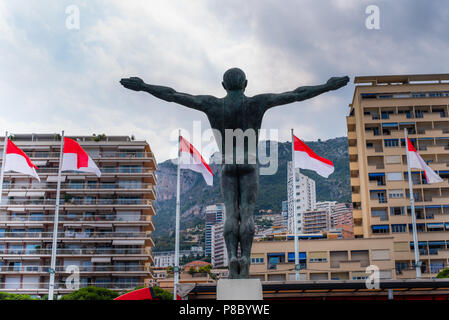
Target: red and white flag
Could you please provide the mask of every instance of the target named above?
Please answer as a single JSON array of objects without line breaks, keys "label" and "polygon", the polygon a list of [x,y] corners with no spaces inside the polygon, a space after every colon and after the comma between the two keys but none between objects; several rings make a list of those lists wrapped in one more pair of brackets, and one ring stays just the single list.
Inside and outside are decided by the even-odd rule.
[{"label": "red and white flag", "polygon": [[194,147],[194,146],[181,136],[180,137],[180,157],[179,161],[181,169],[188,169],[202,174],[207,184],[211,186],[213,185],[213,174],[211,169],[205,161],[201,155]]},{"label": "red and white flag", "polygon": [[429,167],[417,152],[410,140],[407,137],[407,150],[410,168],[415,168],[423,170],[427,183],[429,184],[442,182],[443,180],[440,176]]},{"label": "red and white flag", "polygon": [[82,172],[88,172],[95,173],[99,177],[101,176],[101,172],[95,163],[92,159],[87,153],[77,142],[70,138],[64,137],[64,144],[62,164],[61,171],[68,170],[72,170]]},{"label": "red and white flag", "polygon": [[7,139],[7,143],[4,169],[5,172],[9,171],[13,171],[29,175],[35,178],[40,182],[40,179],[36,172],[37,166],[32,163],[29,157],[8,138]]},{"label": "red and white flag", "polygon": [[319,156],[302,141],[295,136],[294,136],[294,148],[295,156],[294,154],[295,162],[295,168],[309,169],[314,171],[322,177],[326,178],[334,172],[334,167],[333,162],[329,160]]}]

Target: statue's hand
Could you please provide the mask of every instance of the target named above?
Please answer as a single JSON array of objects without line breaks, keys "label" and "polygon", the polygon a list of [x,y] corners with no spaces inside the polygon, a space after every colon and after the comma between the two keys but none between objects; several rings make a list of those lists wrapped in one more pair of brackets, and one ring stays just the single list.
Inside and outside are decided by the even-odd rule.
[{"label": "statue's hand", "polygon": [[346,77],[334,77],[330,78],[327,82],[327,84],[330,90],[335,90],[340,88],[346,85],[349,81],[350,80],[348,76],[344,76]]},{"label": "statue's hand", "polygon": [[143,80],[137,77],[131,77],[129,78],[124,78],[120,80],[120,82],[125,88],[136,91],[142,91],[144,87],[145,84]]}]

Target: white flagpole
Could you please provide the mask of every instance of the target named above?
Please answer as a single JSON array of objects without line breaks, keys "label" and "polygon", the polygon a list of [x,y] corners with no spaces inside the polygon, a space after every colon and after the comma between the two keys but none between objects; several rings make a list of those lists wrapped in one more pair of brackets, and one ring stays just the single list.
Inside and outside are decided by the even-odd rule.
[{"label": "white flagpole", "polygon": [[292,195],[293,205],[294,231],[294,236],[295,258],[295,280],[298,281],[300,280],[300,273],[299,254],[298,249],[299,251],[298,230],[297,220],[296,205],[296,201],[295,197],[296,193],[296,174],[295,161],[294,138],[294,130],[292,127],[291,132],[292,144],[291,149],[292,147],[292,162],[291,167],[293,175],[293,181],[292,183],[293,191]]},{"label": "white flagpole", "polygon": [[60,155],[59,159],[60,159],[58,171],[57,184],[57,189],[55,210],[52,247],[51,259],[50,276],[49,289],[48,300],[53,300],[54,293],[56,265],[57,236],[58,234],[59,212],[60,193],[61,179],[62,163],[63,159],[64,137],[64,131],[62,131],[61,141],[60,146]]},{"label": "white flagpole", "polygon": [[2,199],[3,199],[2,195],[3,189],[4,171],[6,159],[6,150],[7,146],[8,132],[6,131],[5,133],[4,144],[3,148],[2,161],[0,177],[0,206],[2,203]]},{"label": "white flagpole", "polygon": [[417,279],[421,278],[421,273],[419,257],[419,250],[417,233],[416,220],[414,201],[413,188],[412,181],[410,164],[408,148],[408,144],[407,129],[404,127],[405,143],[407,159],[408,178],[409,184],[409,189],[411,205],[412,227],[413,231],[414,253],[415,259],[416,277]]},{"label": "white flagpole", "polygon": [[177,186],[176,207],[175,230],[175,256],[174,279],[174,285],[173,300],[177,300],[177,290],[179,282],[179,246],[180,212],[180,160],[181,162],[180,155],[180,138],[181,140],[180,129],[178,135],[178,155],[177,178]]}]

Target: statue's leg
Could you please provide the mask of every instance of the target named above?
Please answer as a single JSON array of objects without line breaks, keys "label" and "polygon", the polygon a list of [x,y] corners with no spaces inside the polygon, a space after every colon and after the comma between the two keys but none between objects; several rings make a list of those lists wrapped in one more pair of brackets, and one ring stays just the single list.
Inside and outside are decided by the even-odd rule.
[{"label": "statue's leg", "polygon": [[[239,178],[240,186],[240,226],[239,230],[241,251],[240,270],[239,278],[249,278],[250,254],[255,231],[254,220],[254,213],[258,192],[258,173],[257,166],[246,165],[243,174],[240,174]],[[241,173],[240,169],[238,173]]]},{"label": "statue's leg", "polygon": [[238,278],[240,268],[237,256],[239,229],[239,208],[238,200],[239,196],[238,183],[238,178],[232,167],[233,166],[225,165],[222,168],[222,175],[221,179],[222,189],[226,212],[226,216],[224,228],[224,237],[228,254],[229,276],[230,279],[234,279]]}]

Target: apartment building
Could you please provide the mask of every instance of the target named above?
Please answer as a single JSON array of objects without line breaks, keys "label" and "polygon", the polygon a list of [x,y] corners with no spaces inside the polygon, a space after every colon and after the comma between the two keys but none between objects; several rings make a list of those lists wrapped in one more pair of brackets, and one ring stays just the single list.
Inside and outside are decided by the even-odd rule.
[{"label": "apartment building", "polygon": [[[380,279],[395,279],[394,263],[391,259],[393,252],[393,237],[384,237],[382,238],[360,239],[317,239],[299,240],[300,280],[362,280],[368,277],[366,268],[371,265],[378,266]],[[276,236],[277,240],[255,239],[252,246],[251,257],[250,276],[265,281],[282,281],[295,280],[295,265],[294,242],[292,236]]]},{"label": "apartment building", "polygon": [[354,81],[356,85],[347,122],[354,225],[354,233],[357,238],[392,236],[394,243],[393,257],[398,278],[416,278],[414,267],[414,248],[412,240],[411,214],[404,129],[418,152],[431,168],[443,178],[444,182],[436,184],[427,184],[423,172],[412,168],[413,190],[415,201],[422,278],[430,278],[436,276],[437,272],[448,265],[449,225],[449,122],[448,111],[449,97],[449,74],[435,74],[431,75],[357,76]]},{"label": "apartment building", "polygon": [[[88,173],[62,172],[55,284],[55,294],[60,295],[72,291],[65,283],[71,272],[69,267],[79,270],[80,287],[91,286],[104,287],[119,291],[128,290],[151,282],[152,276],[150,265],[153,261],[151,248],[155,246],[151,234],[154,229],[152,218],[155,214],[154,208],[156,177],[154,172],[158,166],[148,142],[124,136],[101,136],[69,137],[77,140],[95,161],[102,173],[101,177]],[[0,291],[41,295],[48,294],[49,271],[56,197],[57,174],[59,164],[60,134],[18,134],[11,137],[15,144],[24,151],[39,168],[38,172],[41,182],[19,173],[7,172],[4,179],[2,201],[0,207]]]},{"label": "apartment building", "polygon": [[[297,224],[298,232],[303,234],[303,212],[316,209],[316,190],[315,181],[301,173],[298,168],[292,169],[291,160],[288,164],[287,184],[288,204],[288,228],[289,232],[294,233],[294,214],[297,214]],[[296,190],[293,190],[293,172],[295,172],[295,184]]]},{"label": "apartment building", "polygon": [[212,240],[211,247],[211,263],[215,268],[220,267],[224,267],[228,265],[228,255],[223,233],[224,229],[224,222],[220,222],[212,226],[211,235]]},{"label": "apartment building", "polygon": [[353,220],[352,203],[337,203],[333,206],[331,214],[331,225],[332,227],[336,227],[339,225],[347,225],[352,227],[353,225]]},{"label": "apartment building", "polygon": [[303,212],[303,231],[305,234],[316,233],[320,233],[329,230],[329,212],[326,210],[311,210]]},{"label": "apartment building", "polygon": [[223,203],[219,203],[207,206],[205,209],[205,255],[211,257],[212,239],[212,226],[216,224],[216,223],[220,223],[224,221],[225,217],[225,207]]}]

